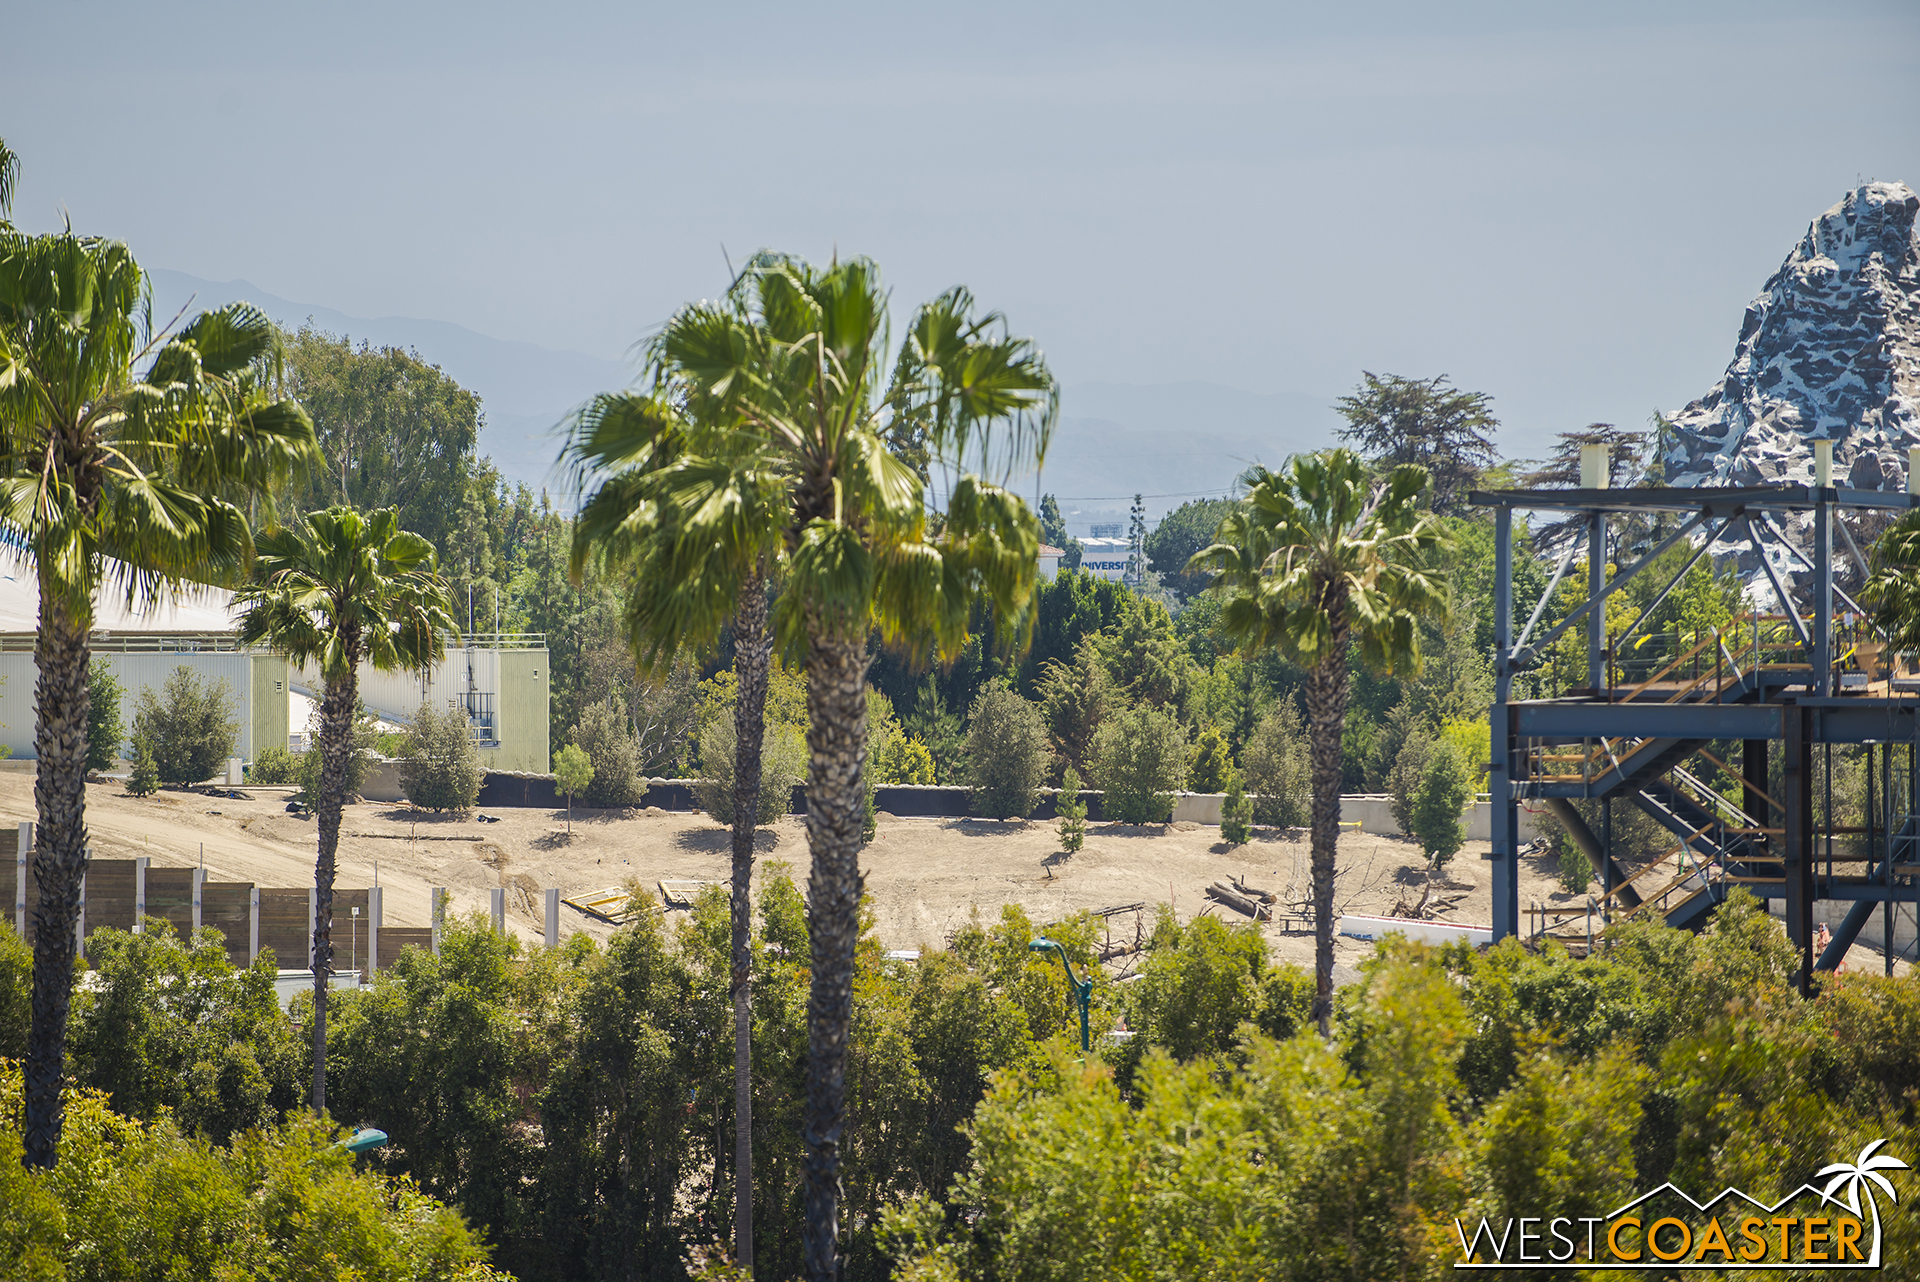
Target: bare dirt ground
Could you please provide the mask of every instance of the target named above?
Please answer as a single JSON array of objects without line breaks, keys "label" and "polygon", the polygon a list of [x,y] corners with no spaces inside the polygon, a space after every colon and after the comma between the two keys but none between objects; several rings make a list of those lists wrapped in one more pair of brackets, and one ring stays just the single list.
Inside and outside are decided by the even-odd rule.
[{"label": "bare dirt ground", "polygon": [[[1272,958],[1312,966],[1314,940],[1310,925],[1308,845],[1304,831],[1260,831],[1248,845],[1228,849],[1216,827],[1182,823],[1165,828],[1094,824],[1080,853],[1060,853],[1054,823],[904,818],[884,815],[861,861],[880,936],[890,949],[936,948],[976,910],[989,922],[1009,903],[1021,903],[1035,922],[1136,902],[1171,905],[1182,921],[1207,911],[1238,925],[1247,918],[1204,897],[1208,882],[1235,878],[1278,895],[1274,921],[1262,927]],[[345,809],[337,885],[371,886],[377,863],[387,925],[428,926],[431,886],[447,886],[455,913],[485,912],[492,887],[507,887],[508,926],[530,943],[543,932],[540,891],[557,886],[565,897],[617,887],[631,878],[650,888],[660,880],[723,880],[729,875],[728,833],[704,815],[648,809],[606,811],[575,808],[570,839],[563,811],[507,808],[467,817],[441,817],[383,803],[362,803]],[[156,865],[193,866],[203,857],[211,879],[290,887],[312,884],[315,821],[284,812],[289,790],[248,789],[249,801],[170,792],[136,800],[118,782],[88,785],[87,813],[94,852],[99,859],[149,855]],[[1398,901],[1418,902],[1428,881],[1420,848],[1408,839],[1349,832],[1340,838],[1336,907],[1343,912],[1389,915]],[[1492,921],[1487,842],[1469,842],[1434,883],[1438,919],[1480,924]],[[756,881],[773,861],[786,861],[804,891],[807,861],[804,820],[790,815],[759,834]],[[0,770],[0,823],[33,817],[32,773],[16,768]],[[1520,903],[1572,904],[1553,878],[1552,863],[1524,857]],[[1343,937],[1335,940],[1337,977],[1346,981],[1373,944]],[[562,931],[608,937],[612,926],[563,906]],[[1857,944],[1848,969],[1880,969],[1879,955]],[[1134,917],[1114,918],[1114,934],[1132,933]]]}]

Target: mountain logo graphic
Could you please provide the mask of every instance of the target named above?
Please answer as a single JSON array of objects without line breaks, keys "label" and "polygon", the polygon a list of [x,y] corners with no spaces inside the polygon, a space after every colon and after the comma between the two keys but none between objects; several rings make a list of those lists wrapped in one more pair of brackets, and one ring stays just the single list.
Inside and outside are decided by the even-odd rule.
[{"label": "mountain logo graphic", "polygon": [[1821,1169],[1812,1181],[1769,1203],[1731,1186],[1701,1203],[1669,1181],[1602,1216],[1510,1216],[1499,1231],[1484,1217],[1471,1232],[1459,1218],[1454,1221],[1461,1251],[1455,1270],[1546,1269],[1670,1272],[1676,1267],[1702,1271],[1777,1269],[1877,1270],[1882,1267],[1882,1199],[1889,1208],[1898,1204],[1898,1193],[1887,1173],[1911,1169],[1906,1162],[1881,1152],[1885,1139],[1870,1142],[1852,1162],[1836,1162]]}]

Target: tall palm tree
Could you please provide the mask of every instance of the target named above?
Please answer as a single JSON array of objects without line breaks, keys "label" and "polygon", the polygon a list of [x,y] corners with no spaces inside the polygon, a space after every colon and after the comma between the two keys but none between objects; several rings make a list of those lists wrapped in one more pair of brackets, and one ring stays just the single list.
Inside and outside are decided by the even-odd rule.
[{"label": "tall palm tree", "polygon": [[1313,1017],[1329,1036],[1332,999],[1333,900],[1342,770],[1342,735],[1347,707],[1350,650],[1357,645],[1361,661],[1386,672],[1419,669],[1421,620],[1444,621],[1450,610],[1450,588],[1444,577],[1424,564],[1428,552],[1446,543],[1444,528],[1418,505],[1429,476],[1419,465],[1401,465],[1377,482],[1356,453],[1342,449],[1297,457],[1280,473],[1254,468],[1245,500],[1223,520],[1214,543],[1191,558],[1187,569],[1213,571],[1210,588],[1225,595],[1219,627],[1247,650],[1273,648],[1308,670],[1307,694],[1311,771],[1311,859],[1316,931],[1316,994]]},{"label": "tall palm tree", "polygon": [[[919,309],[889,367],[886,297],[874,264],[859,258],[820,269],[786,256],[760,255],[721,302],[688,307],[669,323],[653,346],[658,368],[671,371],[671,402],[723,429],[695,441],[660,474],[654,507],[633,508],[632,530],[666,529],[662,543],[689,546],[688,565],[712,545],[698,524],[676,527],[668,508],[713,520],[768,521],[780,548],[782,589],[769,619],[775,642],[806,665],[808,696],[811,987],[807,1100],[803,1112],[806,1273],[813,1278],[838,1277],[837,1187],[860,879],[857,866],[864,810],[867,642],[874,627],[891,643],[952,656],[964,645],[972,603],[984,597],[1008,641],[1024,621],[1037,571],[1038,522],[1020,498],[963,470],[970,465],[1010,469],[1040,461],[1058,408],[1055,381],[1032,343],[1008,336],[999,314],[978,315],[966,290],[953,289]],[[661,592],[686,598],[659,613],[668,625],[737,601],[749,564],[739,557],[705,584],[670,579]],[[936,462],[947,480],[945,511],[928,521],[925,469]],[[749,505],[721,477],[749,477],[757,499]]]},{"label": "tall palm tree", "polygon": [[335,864],[344,799],[349,785],[353,723],[358,705],[358,673],[363,662],[380,671],[423,667],[444,655],[444,637],[457,628],[448,586],[437,572],[435,551],[423,537],[400,529],[395,508],[366,513],[338,506],[306,515],[300,523],[261,535],[252,580],[236,593],[235,605],[244,610],[239,633],[242,644],[271,646],[296,664],[315,663],[324,681],[317,749],[321,753],[320,794],[317,811],[316,916],[312,947],[314,990],[312,1109],[323,1113],[326,1100],[326,1019],[332,956],[331,930]]},{"label": "tall palm tree", "polygon": [[592,558],[625,570],[632,586],[623,612],[636,662],[643,671],[664,675],[679,651],[709,649],[730,616],[736,677],[734,784],[731,829],[731,997],[735,1038],[735,1262],[748,1269],[753,1261],[751,1088],[750,893],[771,648],[766,585],[781,552],[783,469],[777,456],[763,449],[724,400],[681,385],[677,370],[657,356],[651,363],[654,391],[598,396],[581,415],[568,451],[583,483],[590,475],[599,481],[576,523],[571,565],[577,577]]},{"label": "tall palm tree", "polygon": [[79,889],[88,864],[84,790],[87,748],[89,640],[96,601],[103,587],[142,607],[185,579],[204,581],[237,574],[253,552],[247,521],[237,500],[284,483],[293,468],[318,457],[311,423],[296,402],[277,399],[267,390],[279,353],[279,333],[262,313],[245,303],[202,314],[171,337],[151,334],[145,276],[123,243],[65,233],[31,237],[0,225],[0,537],[26,550],[35,567],[41,603],[36,648],[36,803],[40,828],[33,864],[40,897],[35,919],[33,1022],[26,1073],[25,1161],[31,1166],[53,1166],[63,1122],[60,1087],[76,939]]}]

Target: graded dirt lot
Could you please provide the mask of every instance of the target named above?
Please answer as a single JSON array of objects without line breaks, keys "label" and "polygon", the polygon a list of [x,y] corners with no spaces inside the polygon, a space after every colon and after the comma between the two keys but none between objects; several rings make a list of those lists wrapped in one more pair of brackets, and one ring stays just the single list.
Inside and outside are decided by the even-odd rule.
[{"label": "graded dirt lot", "polygon": [[[1205,910],[1238,924],[1247,918],[1204,897],[1207,883],[1235,878],[1278,895],[1274,921],[1262,927],[1272,957],[1312,965],[1308,846],[1304,831],[1259,831],[1249,845],[1228,849],[1215,827],[1183,823],[1166,828],[1093,825],[1079,854],[1061,854],[1053,823],[882,817],[861,862],[879,936],[890,949],[936,947],[976,909],[989,922],[1009,903],[1020,903],[1037,924],[1085,910],[1139,903],[1170,903],[1183,921]],[[455,819],[381,803],[360,803],[345,810],[337,885],[372,885],[377,861],[386,921],[391,926],[428,926],[430,887],[448,887],[455,913],[485,912],[490,888],[506,886],[509,927],[531,943],[542,931],[540,890],[557,887],[567,896],[617,887],[632,878],[651,889],[659,880],[723,880],[729,873],[727,833],[704,815],[650,808],[610,811],[575,808],[570,839],[563,811],[507,808]],[[97,858],[149,855],[156,865],[192,866],[204,855],[210,878],[292,888],[312,884],[315,821],[284,812],[289,790],[251,789],[248,801],[169,791],[136,800],[114,782],[87,786],[88,821]],[[1429,881],[1418,845],[1402,838],[1348,832],[1341,835],[1336,907],[1344,912],[1390,915],[1397,902],[1418,903]],[[1469,842],[1434,884],[1434,909],[1441,920],[1486,924],[1492,919],[1486,842]],[[758,878],[773,861],[786,861],[804,891],[807,855],[803,818],[789,815],[759,835]],[[32,774],[18,763],[0,771],[0,823],[32,817]],[[1571,904],[1540,858],[1524,858],[1520,903]],[[612,926],[563,906],[563,929],[606,938]],[[1340,937],[1335,952],[1341,980],[1373,945]],[[1849,968],[1879,969],[1879,956],[1857,945]],[[1112,918],[1114,936],[1133,933],[1134,916]]]}]

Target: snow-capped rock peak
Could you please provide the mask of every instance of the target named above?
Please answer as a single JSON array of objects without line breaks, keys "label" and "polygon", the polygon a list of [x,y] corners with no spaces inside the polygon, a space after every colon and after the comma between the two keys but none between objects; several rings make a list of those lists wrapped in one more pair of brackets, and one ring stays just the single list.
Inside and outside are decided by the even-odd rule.
[{"label": "snow-capped rock peak", "polygon": [[1833,439],[1836,484],[1865,489],[1904,489],[1908,447],[1920,445],[1920,239],[1916,226],[1920,195],[1902,183],[1862,184],[1817,219],[1747,310],[1732,361],[1718,386],[1671,418],[1674,429],[1662,462],[1670,485],[1743,485],[1812,482],[1812,440]]}]

